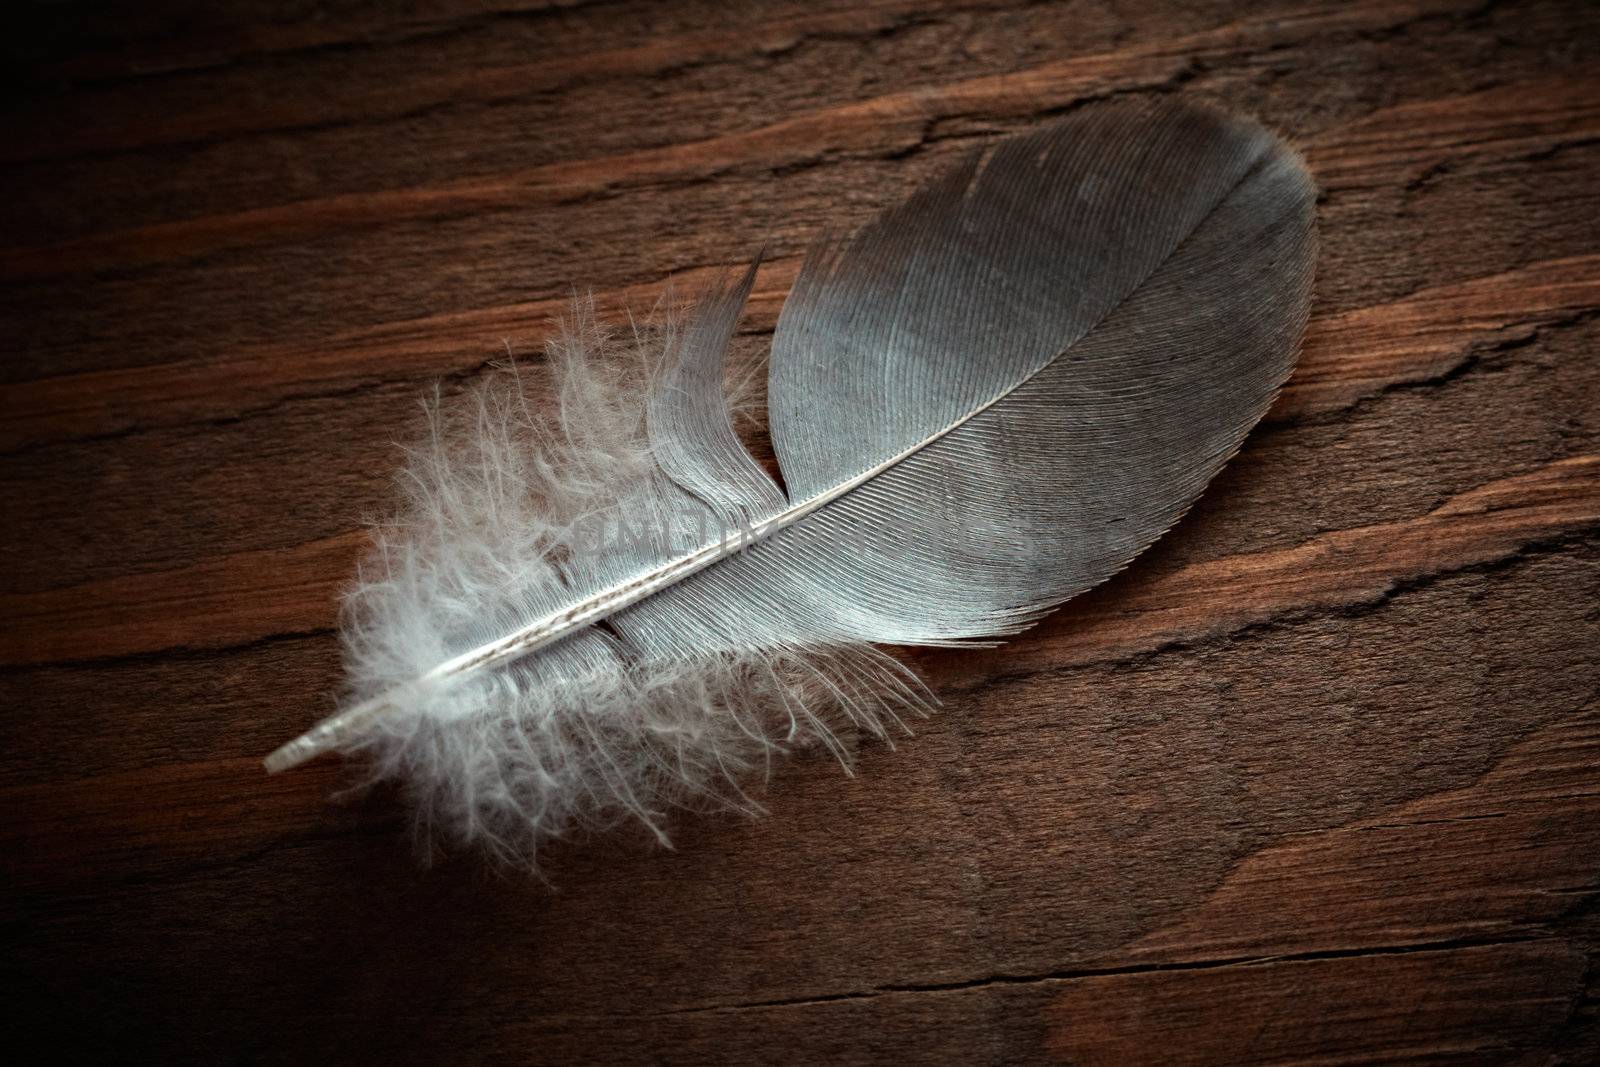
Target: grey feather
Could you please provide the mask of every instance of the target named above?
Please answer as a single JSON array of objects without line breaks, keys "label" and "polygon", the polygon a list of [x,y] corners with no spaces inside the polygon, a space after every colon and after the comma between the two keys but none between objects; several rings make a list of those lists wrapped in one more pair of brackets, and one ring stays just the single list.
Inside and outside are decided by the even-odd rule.
[{"label": "grey feather", "polygon": [[[808,256],[777,322],[766,400],[782,487],[749,455],[734,432],[722,386],[724,355],[755,273],[716,288],[662,344],[669,361],[642,401],[636,467],[596,494],[585,516],[657,533],[598,551],[573,551],[569,522],[460,599],[481,623],[440,639],[422,692],[369,670],[355,705],[269,758],[274,770],[334,747],[363,747],[378,735],[405,749],[421,731],[436,739],[464,721],[541,722],[557,713],[527,696],[622,677],[633,705],[665,671],[676,686],[702,669],[744,678],[702,691],[683,718],[733,716],[764,753],[798,732],[819,692],[867,728],[919,700],[903,673],[863,644],[950,645],[1016,633],[1123,567],[1181,517],[1259,419],[1290,372],[1308,313],[1314,250],[1314,185],[1295,152],[1255,123],[1181,101],[1096,106],[972,156],[846,240],[822,240]],[[658,778],[696,792],[705,783],[658,753],[648,775],[594,793],[594,809],[626,809],[651,821],[659,805],[639,793]],[[788,732],[774,741],[771,710],[728,708],[758,688],[775,701]],[[800,656],[807,685],[793,687],[772,663]],[[509,706],[496,706],[493,675],[515,675]],[[570,824],[593,822],[580,803],[564,804]],[[363,651],[385,640],[370,624],[359,631]],[[751,665],[779,680],[754,686]],[[514,818],[527,818],[527,798],[518,794]],[[390,761],[417,770],[415,753]],[[410,581],[427,585],[427,562]]]}]

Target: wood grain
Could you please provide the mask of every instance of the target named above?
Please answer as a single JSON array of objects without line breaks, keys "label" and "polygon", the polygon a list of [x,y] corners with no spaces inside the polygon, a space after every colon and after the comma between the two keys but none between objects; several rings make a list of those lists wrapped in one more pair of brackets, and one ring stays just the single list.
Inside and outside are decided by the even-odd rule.
[{"label": "wood grain", "polygon": [[[214,7],[41,5],[13,27],[0,160],[6,360],[0,370],[0,497],[6,501],[0,636],[0,824],[10,1033],[53,1041],[62,1058],[263,1062],[842,1063],[1591,1063],[1600,1060],[1600,612],[1600,16],[1581,0],[1224,3],[1220,0],[865,0],[758,4],[429,0],[415,5],[228,2]],[[912,656],[946,704],[892,749],[863,742],[853,778],[818,754],[798,753],[765,789],[766,819],[683,819],[667,852],[632,831],[561,846],[545,886],[492,873],[470,855],[418,862],[398,796],[339,793],[349,774],[332,762],[267,779],[258,757],[328,709],[339,678],[334,607],[431,381],[450,399],[513,352],[542,390],[541,346],[580,289],[618,321],[768,249],[736,358],[758,360],[808,240],[853,226],[971,147],[1100,98],[1185,93],[1258,114],[1296,139],[1322,185],[1317,303],[1300,367],[1261,428],[1184,523],[1126,572],[1000,650]]]}]

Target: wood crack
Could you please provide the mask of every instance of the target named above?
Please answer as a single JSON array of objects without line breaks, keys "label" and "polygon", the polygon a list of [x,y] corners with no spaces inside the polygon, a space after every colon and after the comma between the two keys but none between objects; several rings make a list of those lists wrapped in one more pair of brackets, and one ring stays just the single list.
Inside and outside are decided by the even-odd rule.
[{"label": "wood crack", "polygon": [[1445,952],[1533,944],[1553,939],[1531,936],[1487,938],[1459,938],[1428,942],[1269,955],[1259,955],[1107,967],[1070,968],[1025,974],[999,974],[942,982],[885,984],[870,989],[796,997],[691,1006],[649,1014],[667,1016],[817,1006],[903,994],[946,994],[988,990],[994,987],[1044,985],[1135,975],[1181,972]]}]

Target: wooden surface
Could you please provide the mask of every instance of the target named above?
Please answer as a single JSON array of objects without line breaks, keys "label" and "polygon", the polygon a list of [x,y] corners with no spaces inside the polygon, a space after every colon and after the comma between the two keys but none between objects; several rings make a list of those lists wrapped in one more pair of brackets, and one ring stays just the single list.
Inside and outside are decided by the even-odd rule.
[{"label": "wooden surface", "polygon": [[[8,34],[0,216],[4,223],[0,744],[7,1034],[121,1062],[152,1057],[248,1062],[1475,1063],[1584,1064],[1600,1058],[1600,626],[1600,8],[1575,2],[1309,0],[1258,6],[1130,0],[845,0],[793,5],[424,0],[407,6],[290,4],[41,5]],[[796,757],[766,791],[770,818],[684,821],[670,853],[626,833],[561,848],[543,888],[457,856],[423,869],[393,796],[329,799],[345,775],[334,762],[268,779],[257,759],[327,710],[339,673],[333,609],[430,380],[454,394],[508,349],[532,358],[575,284],[616,314],[768,246],[740,354],[760,352],[805,243],[823,227],[850,227],[974,145],[1101,97],[1189,93],[1257,114],[1301,143],[1323,188],[1317,305],[1299,370],[1267,422],[1179,529],[1117,580],[996,652],[915,656],[948,706],[894,750],[863,744],[853,780],[821,756]]]}]

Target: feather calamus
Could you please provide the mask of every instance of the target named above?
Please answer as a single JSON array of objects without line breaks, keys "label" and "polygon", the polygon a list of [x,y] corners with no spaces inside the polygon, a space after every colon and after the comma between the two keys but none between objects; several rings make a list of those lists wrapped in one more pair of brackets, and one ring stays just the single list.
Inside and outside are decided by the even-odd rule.
[{"label": "feather calamus", "polygon": [[807,257],[782,310],[771,344],[765,407],[781,485],[741,444],[724,390],[724,356],[755,274],[716,287],[683,320],[619,341],[583,310],[549,351],[559,399],[547,415],[530,410],[515,374],[481,389],[465,418],[436,417],[432,440],[412,454],[400,518],[378,529],[378,546],[349,594],[344,629],[351,700],[343,710],[267,758],[275,771],[333,749],[369,755],[375,776],[406,781],[424,824],[529,865],[548,839],[634,817],[659,833],[668,808],[714,801],[752,808],[739,783],[784,748],[819,742],[847,760],[841,726],[876,733],[929,701],[917,678],[876,645],[957,645],[1016,633],[1123,567],[1179,519],[1259,420],[1291,370],[1308,313],[1314,249],[1314,186],[1296,152],[1254,122],[1188,103],[1167,101],[1097,105],[973,155],[846,239],[820,241]]}]

